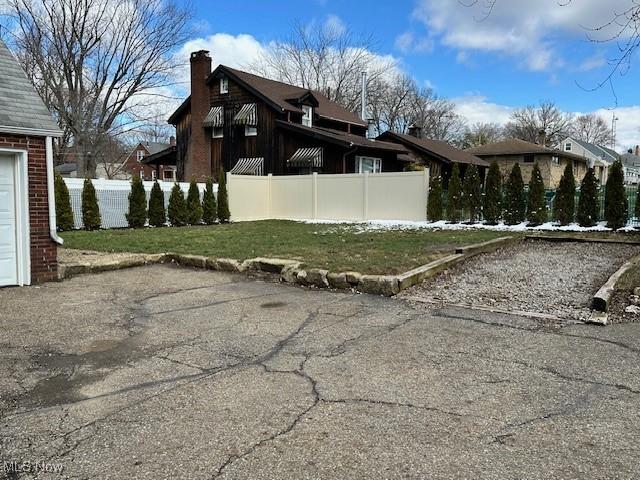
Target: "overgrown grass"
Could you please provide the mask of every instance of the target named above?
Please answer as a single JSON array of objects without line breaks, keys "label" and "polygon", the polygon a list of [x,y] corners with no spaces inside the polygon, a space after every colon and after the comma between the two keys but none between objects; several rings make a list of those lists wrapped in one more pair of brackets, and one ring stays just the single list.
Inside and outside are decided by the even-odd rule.
[{"label": "overgrown grass", "polygon": [[512,234],[487,230],[451,231],[424,230],[406,231],[378,231],[359,233],[357,226],[328,224],[308,224],[296,222],[271,220],[221,225],[174,228],[125,229],[88,232],[84,231],[66,232],[62,234],[67,248],[113,252],[152,253],[172,252],[242,260],[261,256],[300,260],[310,267],[324,268],[333,271],[356,271],[372,274],[400,273],[451,253],[457,246],[473,244]]}]

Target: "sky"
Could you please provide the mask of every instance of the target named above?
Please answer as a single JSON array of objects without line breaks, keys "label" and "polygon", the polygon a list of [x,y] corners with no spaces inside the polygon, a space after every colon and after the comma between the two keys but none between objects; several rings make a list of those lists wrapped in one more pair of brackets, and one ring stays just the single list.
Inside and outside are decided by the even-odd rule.
[{"label": "sky", "polygon": [[592,90],[612,72],[611,60],[616,56],[615,44],[602,42],[612,31],[592,31],[612,17],[612,12],[630,6],[634,0],[498,0],[488,16],[485,0],[402,0],[388,1],[368,0],[245,0],[241,2],[223,2],[208,0],[192,0],[195,13],[193,38],[178,53],[187,60],[189,51],[204,48],[211,51],[214,66],[220,63],[241,68],[251,63],[270,42],[286,39],[295,23],[311,24],[320,22],[347,29],[357,36],[370,36],[374,39],[373,50],[377,55],[393,57],[402,71],[410,75],[421,85],[432,87],[437,94],[455,100],[459,111],[471,122],[505,122],[513,109],[547,100],[555,101],[563,110],[577,113],[598,112],[609,121],[616,115],[618,148],[622,150],[640,142],[640,62],[636,56],[636,66],[614,74],[611,84]]}]

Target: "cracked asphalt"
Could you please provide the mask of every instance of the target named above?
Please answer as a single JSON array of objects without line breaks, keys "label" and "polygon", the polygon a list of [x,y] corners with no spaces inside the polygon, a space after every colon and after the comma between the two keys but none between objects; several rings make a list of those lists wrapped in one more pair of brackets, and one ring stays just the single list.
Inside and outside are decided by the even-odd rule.
[{"label": "cracked asphalt", "polygon": [[[434,308],[397,299],[305,289],[223,273],[164,266],[153,266],[75,278],[38,287],[0,290],[0,461],[42,461],[64,465],[63,478],[217,479],[471,478],[494,479],[602,478],[631,479],[640,476],[640,323],[605,328],[575,324],[551,324],[528,318],[456,308]],[[59,474],[0,474],[10,478],[62,478]]]}]

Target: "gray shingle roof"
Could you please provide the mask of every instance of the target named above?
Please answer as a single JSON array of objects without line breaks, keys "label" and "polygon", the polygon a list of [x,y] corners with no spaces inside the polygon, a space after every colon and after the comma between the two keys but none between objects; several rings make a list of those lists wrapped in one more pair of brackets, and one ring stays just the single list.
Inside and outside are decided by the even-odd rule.
[{"label": "gray shingle roof", "polygon": [[53,135],[59,135],[60,131],[55,121],[16,60],[1,39],[0,42],[0,133],[3,129],[23,130],[21,129],[32,130],[45,131]]},{"label": "gray shingle roof", "polygon": [[150,156],[151,155],[158,153],[169,148],[171,145],[167,143],[163,143],[143,141],[139,143],[149,152]]}]

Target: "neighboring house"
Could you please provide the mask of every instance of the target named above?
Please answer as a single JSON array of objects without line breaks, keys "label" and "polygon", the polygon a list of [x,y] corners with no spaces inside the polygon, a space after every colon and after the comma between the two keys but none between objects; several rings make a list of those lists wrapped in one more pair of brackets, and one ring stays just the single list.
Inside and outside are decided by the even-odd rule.
[{"label": "neighboring house", "polygon": [[211,73],[211,59],[206,50],[191,53],[191,94],[168,120],[176,127],[177,142],[175,156],[179,179],[217,177],[221,166],[230,173],[260,175],[272,174],[277,175],[312,173],[339,173],[397,171],[403,169],[403,164],[396,156],[407,151],[399,145],[366,138],[367,126],[359,117],[317,92],[264,78],[221,65]]},{"label": "neighboring house", "polygon": [[421,132],[419,127],[411,126],[407,135],[388,131],[378,136],[379,140],[400,144],[408,150],[407,155],[400,155],[399,158],[408,162],[421,165],[430,169],[430,176],[441,176],[446,184],[450,177],[453,164],[459,164],[462,175],[466,170],[467,166],[473,164],[479,167],[481,178],[485,178],[485,170],[490,164],[482,159],[463,150],[457,148],[443,141],[421,138]]},{"label": "neighboring house", "polygon": [[517,139],[510,139],[478,147],[470,148],[465,151],[490,163],[495,160],[499,165],[502,175],[506,179],[510,173],[515,163],[520,163],[523,179],[525,183],[529,182],[534,164],[537,162],[541,170],[545,188],[550,189],[557,189],[566,165],[569,161],[573,162],[574,175],[578,183],[582,180],[587,171],[587,160],[583,157],[559,150],[546,147],[541,144],[537,144]]},{"label": "neighboring house", "polygon": [[169,144],[163,143],[145,141],[138,143],[125,160],[124,166],[124,170],[131,175],[138,175],[143,180],[151,181],[156,180],[175,181],[176,177],[176,169],[175,164],[149,164],[148,157],[163,153],[175,145],[175,137],[171,137]]},{"label": "neighboring house", "polygon": [[64,163],[54,167],[55,172],[59,173],[63,178],[77,178],[77,174],[78,168],[76,163]]},{"label": "neighboring house", "polygon": [[588,161],[588,166],[594,168],[596,177],[601,185],[605,185],[608,175],[608,168],[621,156],[616,152],[606,147],[589,143],[573,137],[567,137],[556,146],[557,149],[583,157]]},{"label": "neighboring house", "polygon": [[53,137],[60,137],[62,133],[20,66],[4,43],[0,39],[0,286],[25,285],[57,279],[57,245],[63,243],[56,233],[53,161]]},{"label": "neighboring house", "polygon": [[624,175],[624,180],[626,184],[636,185],[640,184],[640,146],[636,146],[635,149],[630,149],[624,154],[620,156],[623,165]]}]

